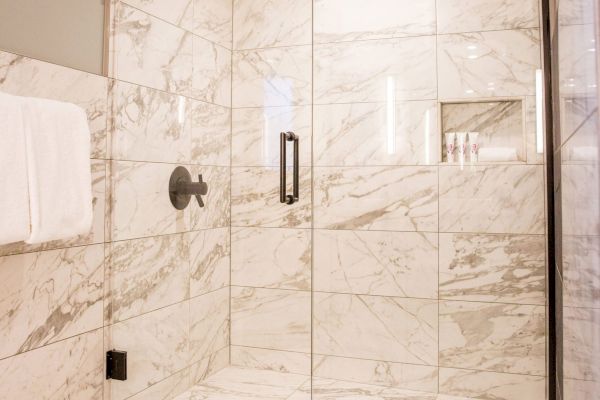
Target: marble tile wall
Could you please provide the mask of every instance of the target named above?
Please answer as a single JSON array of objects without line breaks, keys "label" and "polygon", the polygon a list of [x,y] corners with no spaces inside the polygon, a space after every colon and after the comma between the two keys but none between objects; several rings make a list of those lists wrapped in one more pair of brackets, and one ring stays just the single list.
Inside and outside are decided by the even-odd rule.
[{"label": "marble tile wall", "polygon": [[[306,372],[305,331],[312,330],[312,372],[316,378],[335,379],[486,399],[543,399],[545,390],[545,242],[543,158],[535,152],[535,70],[541,65],[537,1],[497,0],[441,1],[336,0],[256,1],[235,0],[234,4],[232,167],[232,363],[238,365],[292,372]],[[519,163],[457,167],[444,165],[440,157],[440,120],[448,123],[489,126],[519,144]],[[278,133],[292,129],[301,136],[301,202],[291,207],[278,204]],[[518,98],[514,103],[490,103],[480,109],[451,107],[442,119],[439,101]],[[302,292],[312,290],[312,321],[306,323]]]},{"label": "marble tile wall", "polygon": [[[109,95],[112,139],[110,143],[111,163],[109,241],[107,247],[105,348],[128,349],[132,374],[126,382],[110,381],[105,384],[105,397],[109,395],[111,400],[180,394],[203,377],[229,364],[230,296],[230,175],[231,129],[231,1],[214,0],[208,3],[192,0],[179,0],[175,2],[125,0],[114,2],[109,73],[113,81]],[[167,187],[171,172],[178,164],[187,167],[195,181],[200,174],[209,187],[202,209],[193,198],[186,210],[176,211],[168,200]]]},{"label": "marble tile wall", "polygon": [[[69,240],[33,245],[17,243],[0,247],[0,275],[3,289],[0,298],[0,388],[0,399],[141,399],[174,397],[200,380],[229,364],[230,200],[232,2],[220,0],[146,1],[111,1],[109,77],[98,76],[0,51],[0,90],[14,95],[45,97],[74,103],[86,109],[92,133],[92,162],[94,202],[94,221],[91,233]],[[200,173],[210,186],[203,210],[194,201],[185,212],[175,212],[168,199],[167,184],[171,172],[178,165],[185,165],[195,177]],[[105,351],[114,348],[128,350],[130,378],[126,382],[104,381]]]}]

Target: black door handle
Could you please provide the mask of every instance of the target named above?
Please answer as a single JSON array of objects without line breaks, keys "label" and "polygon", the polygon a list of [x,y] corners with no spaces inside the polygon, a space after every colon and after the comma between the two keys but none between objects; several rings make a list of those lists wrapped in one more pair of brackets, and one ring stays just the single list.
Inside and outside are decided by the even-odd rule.
[{"label": "black door handle", "polygon": [[[293,204],[299,200],[299,138],[294,132],[281,132],[280,137],[280,202],[290,205]],[[293,156],[293,195],[287,195],[287,175],[286,171],[287,161],[286,159],[287,141],[294,141]]]}]

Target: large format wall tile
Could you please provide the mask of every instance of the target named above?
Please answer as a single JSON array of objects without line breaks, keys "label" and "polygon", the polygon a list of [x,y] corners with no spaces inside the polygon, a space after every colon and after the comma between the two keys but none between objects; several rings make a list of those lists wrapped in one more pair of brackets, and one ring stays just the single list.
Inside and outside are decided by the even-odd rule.
[{"label": "large format wall tile", "polygon": [[497,400],[545,400],[546,380],[543,376],[534,376],[478,371],[447,368],[440,368],[440,393],[471,398]]},{"label": "large format wall tile", "polygon": [[190,26],[194,13],[194,5],[193,0],[171,0],[167,2],[159,0],[120,0],[149,14],[183,28]]},{"label": "large format wall tile", "polygon": [[304,229],[255,228],[233,228],[232,233],[232,259],[231,266],[232,276],[231,285],[268,288],[311,290],[311,231]]},{"label": "large format wall tile", "polygon": [[107,246],[108,252],[109,268],[107,274],[110,289],[107,293],[106,305],[108,314],[113,322],[123,320],[179,302],[189,297],[189,246],[183,234],[174,234],[124,241],[114,242]]},{"label": "large format wall tile", "polygon": [[0,399],[5,400],[27,399],[52,400],[86,400],[102,398],[103,372],[105,357],[102,347],[102,329],[94,331],[10,358],[0,361]]},{"label": "large format wall tile", "polygon": [[428,365],[437,365],[437,342],[438,306],[436,300],[409,299],[390,297],[315,293],[313,309],[313,351],[318,354]]},{"label": "large format wall tile", "polygon": [[230,0],[194,0],[194,16],[191,29],[194,33],[204,38],[220,44],[230,49],[232,46],[232,12],[233,2]]},{"label": "large format wall tile", "polygon": [[[232,166],[278,166],[280,161],[280,132],[293,131],[299,138],[299,157],[301,166],[309,166],[311,162],[311,134],[312,130],[311,113],[311,106],[285,106],[281,107],[247,108],[233,110]],[[291,167],[293,162],[292,144],[288,143],[287,165]]]},{"label": "large format wall tile", "polygon": [[112,159],[122,160],[168,162],[190,162],[190,119],[191,107],[190,100],[180,96],[119,81],[115,81],[111,91],[112,101]]},{"label": "large format wall tile", "polygon": [[262,370],[269,370],[290,373],[307,375],[311,374],[311,353],[297,353],[285,351],[237,346],[232,346],[231,351],[231,365]]},{"label": "large format wall tile", "polygon": [[545,276],[545,240],[543,235],[486,235],[464,234],[440,234],[440,256],[439,260],[440,276],[440,298],[456,300],[534,304],[544,305],[546,281]]},{"label": "large format wall tile", "polygon": [[181,371],[176,373],[127,399],[130,400],[170,400],[188,390],[190,385],[189,378],[190,370],[187,368]]},{"label": "large format wall tile", "polygon": [[231,341],[233,345],[245,346],[306,353],[311,353],[311,292],[301,291],[232,287],[231,322]]},{"label": "large format wall tile", "polygon": [[315,355],[313,363],[313,376],[318,378],[337,379],[341,381],[349,381],[374,385],[394,387],[431,392],[437,392],[438,376],[437,367],[412,364],[406,364],[382,361],[367,360],[330,356]]},{"label": "large format wall tile", "polygon": [[316,165],[327,166],[401,165],[437,164],[439,152],[437,107],[435,101],[411,101],[409,102],[399,102],[392,106],[388,103],[367,103],[320,105],[314,106],[314,157]]},{"label": "large format wall tile", "polygon": [[567,307],[594,307],[600,295],[600,269],[596,267],[600,264],[600,237],[596,236],[580,236],[562,235],[562,252],[563,304]]},{"label": "large format wall tile", "polygon": [[[214,353],[210,356],[192,364],[189,368],[190,376],[190,384],[194,385],[204,380],[210,376],[230,365],[229,361],[230,355],[230,346],[227,346]],[[171,400],[170,398],[166,400]]]},{"label": "large format wall tile", "polygon": [[113,162],[113,183],[112,214],[111,219],[113,240],[119,240],[163,234],[170,234],[189,230],[189,208],[183,211],[177,211],[170,202],[167,190],[170,176],[175,165],[132,162]]},{"label": "large format wall tile", "polygon": [[191,94],[196,99],[228,107],[231,106],[231,51],[221,46],[199,37],[193,36],[193,70]]},{"label": "large format wall tile", "polygon": [[235,50],[312,44],[312,0],[234,0],[233,5],[235,11],[233,20],[234,28],[233,46]]},{"label": "large format wall tile", "polygon": [[562,210],[562,226],[563,234],[568,235],[600,235],[600,212],[597,206],[597,202],[600,195],[599,187],[590,184],[590,182],[596,182],[600,177],[600,167],[597,163],[564,163],[561,167],[562,202],[561,206]]},{"label": "large format wall tile", "polygon": [[319,228],[412,231],[436,231],[438,206],[437,201],[437,169],[433,167],[379,167],[357,168],[323,168],[314,168],[314,202],[315,226]]},{"label": "large format wall tile", "polygon": [[598,364],[597,355],[600,350],[600,338],[598,334],[598,321],[600,321],[600,309],[568,307],[562,308],[563,320],[563,358],[564,374],[565,378],[577,379],[600,382],[600,367]]},{"label": "large format wall tile", "polygon": [[316,43],[388,38],[407,36],[414,36],[435,34],[435,0],[421,0],[417,2],[405,0],[317,0],[314,3],[314,35]]},{"label": "large format wall tile", "polygon": [[0,258],[0,338],[0,358],[4,358],[95,329],[102,326],[102,304],[104,273],[104,245],[89,246],[4,257]]},{"label": "large format wall tile", "polygon": [[543,375],[545,371],[545,311],[544,306],[481,303],[447,301],[440,303],[440,325],[439,329],[440,339],[440,366],[511,373],[519,373],[535,375]]},{"label": "large format wall tile", "polygon": [[437,234],[429,233],[314,230],[314,287],[315,291],[390,296],[427,298],[438,299],[438,273]]},{"label": "large format wall tile", "polygon": [[198,181],[198,175],[202,174],[203,179],[208,185],[208,194],[202,197],[205,206],[200,208],[196,200],[193,196],[189,205],[192,220],[191,224],[192,230],[227,227],[230,225],[230,192],[231,186],[230,167],[217,167],[193,166],[190,171],[194,181]]},{"label": "large format wall tile", "polygon": [[40,61],[6,52],[0,51],[0,91],[15,95],[29,97],[38,97],[73,103],[85,109],[88,117],[92,139],[91,154],[92,158],[106,158],[107,110],[107,101],[108,79],[104,77]]},{"label": "large format wall tile", "polygon": [[440,194],[439,202],[440,222],[440,232],[513,233],[544,234],[544,182],[542,166],[506,165],[502,166],[445,166],[440,168],[439,186]]},{"label": "large format wall tile", "polygon": [[[232,226],[242,227],[247,226],[309,228],[311,215],[311,169],[301,167],[299,187],[300,191],[300,198],[298,202],[290,205],[280,203],[279,168],[232,168],[232,189],[231,193],[232,209]],[[291,194],[292,173],[288,170],[288,186],[287,193]]]},{"label": "large format wall tile", "polygon": [[316,45],[314,49],[314,103],[321,104],[356,102],[436,99],[436,69],[435,36],[423,36],[421,37]]},{"label": "large format wall tile", "polygon": [[190,358],[189,349],[190,306],[189,302],[183,302],[112,325],[108,328],[105,343],[106,350],[115,348],[120,349],[126,349],[128,353],[128,379],[124,381],[116,381],[112,380],[105,390],[111,390],[111,399],[121,400],[131,396],[172,375],[187,366]]},{"label": "large format wall tile", "polygon": [[191,163],[201,165],[230,166],[231,140],[231,110],[228,108],[203,102],[196,101],[192,101],[191,108]]},{"label": "large format wall tile", "polygon": [[520,28],[532,28],[539,27],[538,2],[534,0],[444,0],[437,2],[437,17],[438,33],[458,33],[480,31],[500,30]]},{"label": "large format wall tile", "polygon": [[439,97],[443,99],[451,99],[475,97],[510,96],[535,95],[535,72],[540,66],[540,42],[538,29],[524,29],[502,31],[444,35],[438,36],[438,69]]},{"label": "large format wall tile", "polygon": [[312,72],[311,64],[312,56],[312,46],[295,46],[288,47],[243,51],[233,51],[233,107],[289,106],[311,104]]},{"label": "large format wall tile", "polygon": [[190,312],[190,362],[196,362],[211,356],[221,349],[229,345],[229,305],[230,301],[229,292],[229,288],[223,288],[205,295],[194,298],[190,300],[189,308]]},{"label": "large format wall tile", "polygon": [[187,234],[190,241],[190,296],[193,297],[220,289],[229,285],[230,279],[230,232],[229,228],[213,229],[203,230]]},{"label": "large format wall tile", "polygon": [[111,77],[122,80],[178,94],[189,94],[192,82],[193,51],[191,34],[157,18],[119,2],[115,6],[115,18],[111,52]]}]

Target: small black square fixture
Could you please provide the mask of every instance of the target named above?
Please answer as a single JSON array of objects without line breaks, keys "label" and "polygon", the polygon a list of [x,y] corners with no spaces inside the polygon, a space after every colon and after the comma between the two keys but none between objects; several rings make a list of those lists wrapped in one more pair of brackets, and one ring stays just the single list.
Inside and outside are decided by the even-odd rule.
[{"label": "small black square fixture", "polygon": [[123,381],[127,380],[127,352],[123,351],[111,350],[106,353],[106,379],[113,379]]}]

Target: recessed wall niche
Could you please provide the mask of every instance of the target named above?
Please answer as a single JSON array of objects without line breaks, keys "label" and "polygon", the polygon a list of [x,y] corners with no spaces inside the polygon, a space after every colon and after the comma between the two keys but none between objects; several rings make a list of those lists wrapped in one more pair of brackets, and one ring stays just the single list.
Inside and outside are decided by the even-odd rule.
[{"label": "recessed wall niche", "polygon": [[[524,127],[524,101],[520,99],[494,100],[488,101],[458,102],[444,102],[440,104],[442,144],[442,161],[447,163],[446,144],[446,132],[478,132],[479,156],[477,162],[511,163],[526,162],[526,137]],[[455,154],[455,160],[458,161],[458,148]],[[466,161],[470,161],[469,156],[467,149]]]}]

